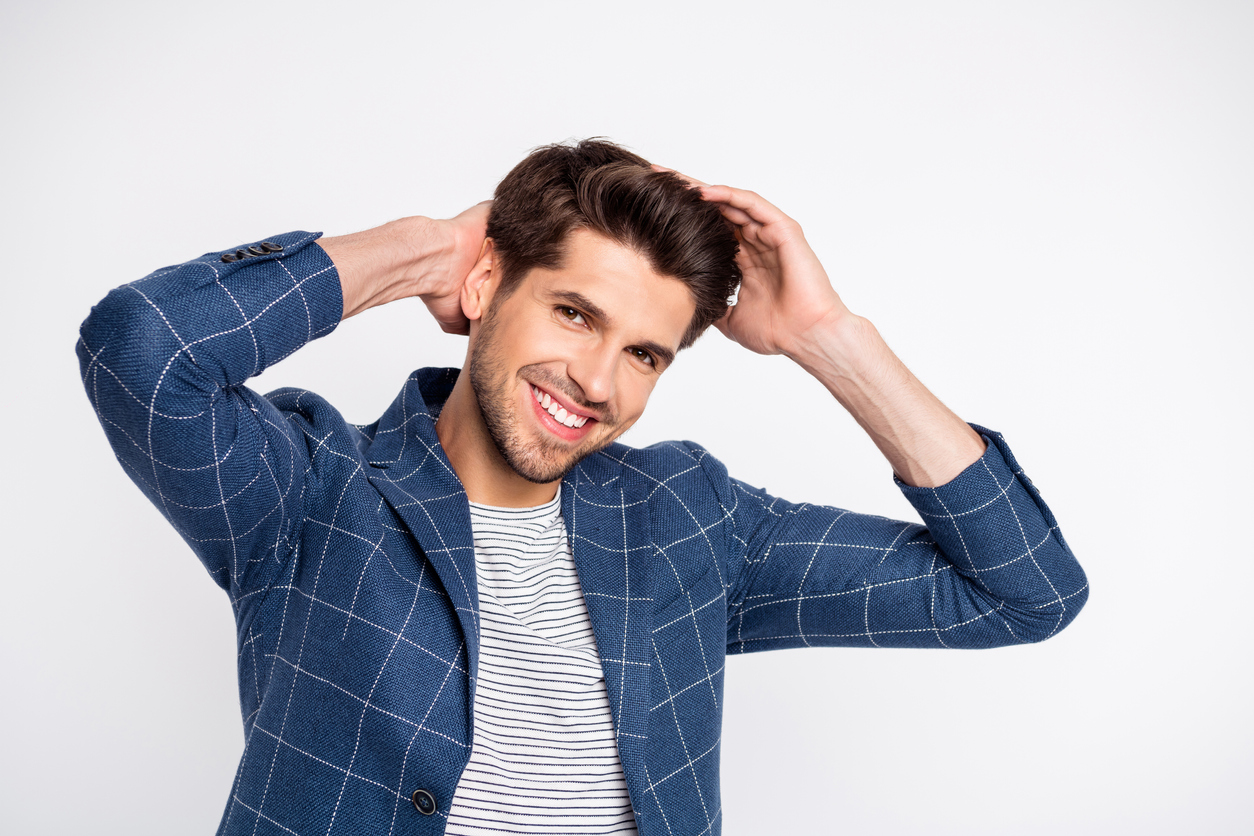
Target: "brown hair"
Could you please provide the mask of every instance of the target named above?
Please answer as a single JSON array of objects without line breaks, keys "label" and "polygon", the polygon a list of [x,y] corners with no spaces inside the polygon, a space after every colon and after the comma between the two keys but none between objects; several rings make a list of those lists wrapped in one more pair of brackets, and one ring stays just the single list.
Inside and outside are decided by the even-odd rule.
[{"label": "brown hair", "polygon": [[498,184],[487,224],[487,236],[493,240],[502,273],[498,297],[507,298],[532,268],[560,269],[564,254],[564,241],[570,231],[585,227],[643,255],[657,273],[684,281],[696,302],[696,311],[679,347],[686,348],[727,311],[727,301],[741,281],[741,271],[735,259],[739,247],[733,225],[676,174],[654,171],[646,160],[608,140],[593,138],[570,144],[557,144],[536,148]]}]

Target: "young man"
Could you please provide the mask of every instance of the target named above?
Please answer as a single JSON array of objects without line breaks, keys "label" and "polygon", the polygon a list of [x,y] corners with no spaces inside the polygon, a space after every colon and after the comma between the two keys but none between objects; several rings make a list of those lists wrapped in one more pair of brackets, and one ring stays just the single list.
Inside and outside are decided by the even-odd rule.
[{"label": "young man", "polygon": [[[1042,640],[1062,629],[1082,607],[1088,587],[1051,514],[998,435],[966,425],[934,398],[890,352],[870,323],[846,310],[795,222],[753,193],[686,181],[604,141],[539,149],[500,183],[495,199],[446,222],[413,217],[341,239],[296,232],[170,267],[110,293],[85,322],[78,348],[88,394],[125,469],[179,530],[233,602],[239,629],[239,685],[247,741],[220,833],[717,833],[721,827],[718,772],[724,654],[812,645],[984,647]],[[927,527],[780,500],[732,479],[720,463],[692,442],[636,450],[612,442],[639,417],[660,374],[711,323],[753,352],[785,354],[808,370],[853,414],[883,452]],[[379,422],[356,428],[309,391],[281,390],[263,398],[243,386],[247,378],[369,307],[417,294],[447,331],[469,333],[466,369],[417,371]],[[796,419],[763,406],[763,421]],[[725,305],[743,275],[737,305]]]}]

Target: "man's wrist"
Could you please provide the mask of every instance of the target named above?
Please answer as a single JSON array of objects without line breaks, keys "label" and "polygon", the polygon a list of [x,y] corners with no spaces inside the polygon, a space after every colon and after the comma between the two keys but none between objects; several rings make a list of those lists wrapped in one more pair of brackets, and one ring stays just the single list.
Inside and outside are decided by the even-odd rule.
[{"label": "man's wrist", "polygon": [[318,242],[334,263],[340,278],[344,301],[343,317],[347,318],[370,308],[399,299],[430,293],[441,277],[439,267],[450,247],[436,222],[428,218],[416,216],[395,221],[359,233],[322,239]]},{"label": "man's wrist", "polygon": [[925,388],[893,352],[870,321],[848,313],[822,329],[813,329],[796,354],[789,355],[820,381],[863,428],[885,456],[902,482],[915,486],[938,486],[951,480],[982,455],[986,447],[980,436]]},{"label": "man's wrist", "polygon": [[397,268],[401,276],[401,298],[445,293],[448,280],[448,262],[456,247],[455,237],[447,223],[423,216],[411,216],[384,225],[396,239]]},{"label": "man's wrist", "polygon": [[814,376],[825,382],[862,376],[867,368],[882,364],[885,352],[892,354],[873,324],[868,320],[843,309],[822,320],[803,334],[797,335],[783,353]]}]

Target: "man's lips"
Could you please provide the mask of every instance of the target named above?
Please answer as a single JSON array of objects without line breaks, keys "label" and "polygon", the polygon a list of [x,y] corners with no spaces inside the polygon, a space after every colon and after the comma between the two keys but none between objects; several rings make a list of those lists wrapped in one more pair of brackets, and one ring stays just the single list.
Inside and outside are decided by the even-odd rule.
[{"label": "man's lips", "polygon": [[567,400],[556,395],[550,390],[528,383],[528,395],[540,420],[551,432],[567,440],[576,440],[583,437],[598,420],[596,416],[576,407]]},{"label": "man's lips", "polygon": [[600,420],[594,412],[585,408],[577,407],[561,394],[552,391],[536,384],[530,383],[533,396],[540,403],[542,408],[550,410],[550,414],[554,413],[552,407],[556,405],[556,410],[564,410],[567,415],[574,415],[579,420],[579,425],[582,425],[582,421],[587,419]]}]

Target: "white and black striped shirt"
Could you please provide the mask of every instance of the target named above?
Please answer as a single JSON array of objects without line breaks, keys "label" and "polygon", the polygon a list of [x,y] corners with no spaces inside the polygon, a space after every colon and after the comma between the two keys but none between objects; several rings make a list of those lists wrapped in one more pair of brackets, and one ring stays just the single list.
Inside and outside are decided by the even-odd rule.
[{"label": "white and black striped shirt", "polygon": [[614,727],[596,644],[565,531],[559,497],[542,507],[519,509],[471,505],[482,631],[475,702],[473,749],[449,810],[447,834],[632,834],[636,828],[615,739]]}]

